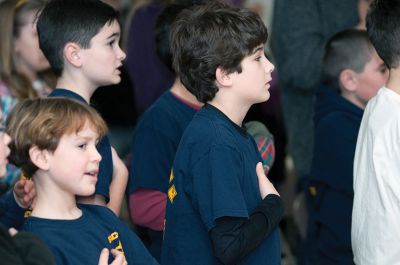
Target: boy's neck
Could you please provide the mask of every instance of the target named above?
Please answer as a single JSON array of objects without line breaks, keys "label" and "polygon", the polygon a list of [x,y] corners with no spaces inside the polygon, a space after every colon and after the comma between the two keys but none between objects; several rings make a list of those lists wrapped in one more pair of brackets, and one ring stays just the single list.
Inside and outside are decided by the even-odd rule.
[{"label": "boy's neck", "polygon": [[[69,220],[73,220],[79,218],[82,214],[81,210],[77,206],[75,196],[67,193],[58,187],[54,182],[50,181],[41,181],[41,179],[36,176],[35,180],[36,196],[36,203],[34,207],[31,215],[35,217],[43,218],[48,219]],[[47,175],[42,177],[48,177]]]},{"label": "boy's neck", "polygon": [[226,100],[222,101],[218,98],[217,97],[207,103],[215,107],[225,114],[229,119],[237,125],[241,127],[244,119],[250,107],[251,106],[244,106],[240,104],[236,104],[232,99],[232,101]]},{"label": "boy's neck", "polygon": [[79,95],[84,98],[86,102],[90,103],[90,99],[97,88],[97,87],[90,84],[85,84],[87,83],[78,79],[74,79],[61,76],[63,77],[58,78],[56,87],[58,88],[62,88],[68,90],[69,90]]},{"label": "boy's neck", "polygon": [[389,79],[388,79],[386,87],[387,87],[397,93],[400,94],[400,67],[396,67],[398,68],[393,68],[389,70]]},{"label": "boy's neck", "polygon": [[31,215],[34,217],[49,219],[66,220],[73,220],[77,219],[82,216],[82,211],[77,207],[76,202],[73,205],[72,203],[68,204],[60,204],[58,200],[53,199],[55,198],[49,199],[42,196],[42,199],[39,199],[39,195],[36,203]]}]

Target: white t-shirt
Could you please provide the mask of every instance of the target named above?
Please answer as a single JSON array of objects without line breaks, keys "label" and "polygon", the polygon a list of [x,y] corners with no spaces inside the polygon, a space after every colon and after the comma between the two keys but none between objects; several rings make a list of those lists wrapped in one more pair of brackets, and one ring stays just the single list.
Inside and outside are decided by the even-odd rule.
[{"label": "white t-shirt", "polygon": [[365,265],[387,265],[400,264],[400,95],[388,88],[382,87],[376,96],[370,100],[365,110],[358,135],[354,164],[354,200],[353,207],[351,237],[355,263]]}]

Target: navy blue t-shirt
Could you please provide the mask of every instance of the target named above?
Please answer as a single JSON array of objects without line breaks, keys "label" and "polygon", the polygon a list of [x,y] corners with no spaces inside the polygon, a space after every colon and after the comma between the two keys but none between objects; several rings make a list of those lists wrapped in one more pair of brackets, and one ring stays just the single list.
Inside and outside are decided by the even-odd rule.
[{"label": "navy blue t-shirt", "polygon": [[23,229],[35,234],[46,243],[53,254],[58,265],[65,264],[98,264],[100,253],[103,248],[116,249],[124,252],[126,259],[129,264],[146,265],[158,264],[150,254],[137,236],[130,230],[128,226],[124,223],[110,210],[107,207],[94,205],[77,205],[82,211],[82,216],[74,220],[58,220],[30,217],[26,220]]},{"label": "navy blue t-shirt", "polygon": [[166,193],[168,188],[168,181],[176,151],[181,138],[184,131],[196,112],[196,110],[175,97],[170,91],[167,91],[144,113],[134,131],[132,150],[132,157],[128,187],[128,192],[131,193],[140,188],[155,189],[160,191]]},{"label": "navy blue t-shirt", "polygon": [[[195,265],[220,264],[213,254],[209,232],[216,224],[216,219],[223,217],[247,217],[261,201],[261,197],[256,172],[256,164],[262,160],[253,138],[241,128],[228,119],[222,112],[210,105],[206,105],[198,111],[184,133],[177,151],[169,184],[166,217],[162,255],[162,264],[188,264]],[[277,228],[239,264],[269,264],[280,265],[280,243]]]},{"label": "navy blue t-shirt", "polygon": [[[97,145],[97,149],[100,154],[102,158],[100,162],[99,169],[98,182],[97,180],[95,194],[99,194],[104,196],[107,203],[109,200],[109,187],[112,180],[113,170],[113,165],[111,147],[108,137],[105,135],[99,142]],[[83,97],[69,90],[57,88],[58,89],[53,90],[49,97],[62,97],[71,98],[88,104]]]}]

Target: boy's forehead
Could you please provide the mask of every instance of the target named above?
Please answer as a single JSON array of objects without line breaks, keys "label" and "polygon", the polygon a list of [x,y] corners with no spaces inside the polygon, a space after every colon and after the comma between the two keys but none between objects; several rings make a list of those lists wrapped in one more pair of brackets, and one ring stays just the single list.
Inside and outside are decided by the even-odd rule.
[{"label": "boy's forehead", "polygon": [[83,125],[78,123],[77,123],[70,127],[70,130],[66,131],[64,134],[64,136],[76,138],[84,138],[97,139],[98,137],[98,131],[94,124],[93,124],[88,120],[86,120]]},{"label": "boy's forehead", "polygon": [[119,23],[117,20],[112,20],[114,21],[107,21],[100,30],[93,38],[98,38],[105,39],[109,38],[113,36],[120,36],[120,31],[121,31]]},{"label": "boy's forehead", "polygon": [[86,120],[84,124],[77,133],[77,135],[97,135],[97,131],[96,127],[91,121],[87,120]]}]

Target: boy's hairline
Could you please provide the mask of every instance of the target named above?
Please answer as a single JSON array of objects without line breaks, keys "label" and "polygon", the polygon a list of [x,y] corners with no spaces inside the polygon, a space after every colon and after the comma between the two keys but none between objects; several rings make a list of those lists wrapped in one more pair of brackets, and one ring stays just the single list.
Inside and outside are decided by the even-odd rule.
[{"label": "boy's hairline", "polygon": [[[258,52],[263,51],[264,53],[265,45],[266,44],[262,43],[258,45],[251,51],[247,54],[244,55],[239,64],[241,65],[244,59],[248,58],[254,55]],[[221,65],[218,65],[217,68],[221,68],[225,70],[228,70],[226,69]]]},{"label": "boy's hairline", "polygon": [[[108,21],[99,29],[99,30],[96,34],[92,36],[89,42],[89,46],[88,47],[84,47],[79,43],[75,41],[67,41],[63,47],[63,51],[65,47],[65,46],[70,43],[78,45],[79,47],[83,49],[87,49],[91,48],[91,43],[93,39],[94,38],[98,35],[107,23],[112,23],[116,21],[120,25],[119,21],[116,19],[112,19]],[[112,33],[111,35],[106,38],[106,39],[110,39],[114,37],[121,37],[121,27],[120,30],[117,32]]]}]

